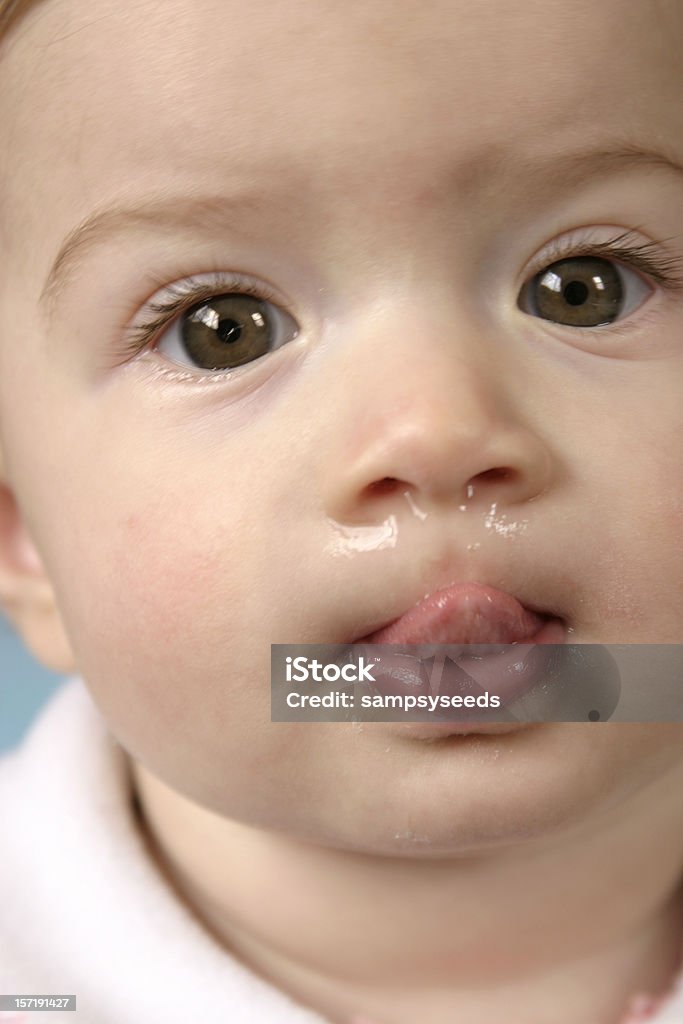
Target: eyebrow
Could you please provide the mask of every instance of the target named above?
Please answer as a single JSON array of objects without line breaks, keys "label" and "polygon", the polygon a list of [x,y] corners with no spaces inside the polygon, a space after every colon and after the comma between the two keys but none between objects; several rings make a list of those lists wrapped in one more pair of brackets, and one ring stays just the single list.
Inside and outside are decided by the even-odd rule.
[{"label": "eyebrow", "polygon": [[[253,216],[263,210],[264,198],[272,202],[274,198],[262,190],[253,190],[235,195],[154,196],[133,205],[118,204],[92,213],[71,231],[64,241],[50,270],[38,301],[49,317],[60,294],[70,277],[95,249],[132,229],[154,226],[172,229],[206,227],[214,232],[224,224],[228,226],[244,216]],[[526,159],[515,161],[500,154],[497,160],[489,150],[483,159],[471,161],[463,170],[462,179],[470,189],[479,190],[495,176],[502,176],[507,184],[513,176],[525,182],[531,192],[542,179],[551,180],[554,189],[582,184],[587,179],[635,169],[666,169],[683,177],[683,162],[673,154],[626,143],[610,149],[581,151],[544,160]]]},{"label": "eyebrow", "polygon": [[94,250],[133,230],[153,227],[172,230],[204,228],[213,231],[234,226],[239,220],[263,211],[265,203],[274,199],[261,190],[252,190],[230,194],[208,195],[169,194],[155,195],[132,204],[118,203],[91,213],[66,236],[47,277],[38,302],[47,316],[51,316],[59,296],[71,277],[85,263]]}]

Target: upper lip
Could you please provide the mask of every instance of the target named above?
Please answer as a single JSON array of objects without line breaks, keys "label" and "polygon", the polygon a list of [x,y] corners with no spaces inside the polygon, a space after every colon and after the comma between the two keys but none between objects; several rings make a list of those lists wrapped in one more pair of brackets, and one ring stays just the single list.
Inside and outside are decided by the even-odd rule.
[{"label": "upper lip", "polygon": [[[453,586],[458,583],[469,583],[492,587],[498,590],[502,589],[495,584],[479,579],[465,579],[455,580],[451,580],[434,587],[406,606],[396,614],[386,616],[380,621],[372,620],[349,642],[356,643],[386,628],[396,622],[441,591]],[[547,605],[543,605],[535,600],[521,595],[518,591],[505,588],[504,592],[515,598],[524,608],[546,620],[557,619],[565,621],[563,614],[557,610]]]}]

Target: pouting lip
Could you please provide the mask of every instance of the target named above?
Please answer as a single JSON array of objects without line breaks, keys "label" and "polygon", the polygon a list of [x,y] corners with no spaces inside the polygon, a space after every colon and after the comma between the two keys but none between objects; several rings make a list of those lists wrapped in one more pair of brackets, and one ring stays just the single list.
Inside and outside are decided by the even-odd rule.
[{"label": "pouting lip", "polygon": [[[435,595],[443,589],[447,589],[448,585],[436,587],[410,605],[398,614],[379,623],[370,623],[368,628],[364,628],[363,633],[343,642],[347,644],[367,644],[372,642],[369,638],[397,622],[416,607]],[[558,620],[565,628],[569,625],[567,619],[559,610],[543,607],[532,600],[528,600],[513,591],[506,591],[521,604],[524,609],[538,616],[546,623],[553,620]],[[478,583],[484,586],[495,586],[480,580],[474,581],[464,581],[462,582]],[[530,638],[514,642],[528,643]]]}]

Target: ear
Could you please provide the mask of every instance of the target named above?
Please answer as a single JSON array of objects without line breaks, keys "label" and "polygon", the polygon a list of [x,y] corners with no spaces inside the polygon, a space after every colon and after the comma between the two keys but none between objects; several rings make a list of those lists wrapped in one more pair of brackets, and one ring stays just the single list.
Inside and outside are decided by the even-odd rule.
[{"label": "ear", "polygon": [[76,672],[75,661],[57,604],[54,591],[39,552],[31,537],[7,477],[0,447],[0,606],[31,653],[47,668],[62,675]]}]

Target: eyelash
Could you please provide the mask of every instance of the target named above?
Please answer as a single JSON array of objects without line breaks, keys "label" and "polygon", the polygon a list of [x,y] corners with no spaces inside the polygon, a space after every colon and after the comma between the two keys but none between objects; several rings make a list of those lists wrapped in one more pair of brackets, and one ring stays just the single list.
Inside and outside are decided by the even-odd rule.
[{"label": "eyelash", "polygon": [[149,309],[159,315],[154,321],[141,324],[132,330],[130,339],[126,344],[125,355],[133,356],[155,339],[160,331],[167,326],[180,314],[202,300],[214,297],[218,294],[238,293],[251,296],[260,301],[267,301],[282,307],[290,316],[294,315],[291,309],[273,291],[263,284],[255,285],[238,276],[227,274],[216,273],[213,279],[199,281],[192,276],[180,284],[173,284],[166,287],[166,292],[173,296],[171,301],[150,304]]},{"label": "eyelash", "polygon": [[591,256],[620,261],[650,277],[664,288],[671,291],[683,291],[683,258],[670,253],[664,245],[676,235],[663,240],[634,244],[627,240],[637,237],[638,231],[628,230],[606,241],[596,242],[589,238],[576,242],[566,239],[555,240],[539,259],[534,261],[526,279],[531,279],[543,269],[563,259]]},{"label": "eyelash", "polygon": [[[638,232],[629,230],[607,241],[597,242],[587,239],[577,242],[566,239],[556,240],[529,269],[525,282],[531,280],[542,270],[563,259],[591,256],[620,261],[655,281],[666,290],[673,293],[683,292],[683,258],[668,251],[665,244],[669,239],[635,244],[629,241]],[[170,301],[150,304],[149,309],[158,315],[156,319],[133,328],[125,344],[124,357],[133,357],[150,343],[180,314],[198,302],[221,294],[238,293],[276,304],[295,319],[293,311],[264,284],[253,284],[236,275],[217,273],[213,279],[200,281],[190,276],[184,283],[167,286],[165,291],[173,297]],[[610,326],[611,333],[619,333],[619,326]],[[572,328],[570,330],[591,331],[597,328]]]}]

